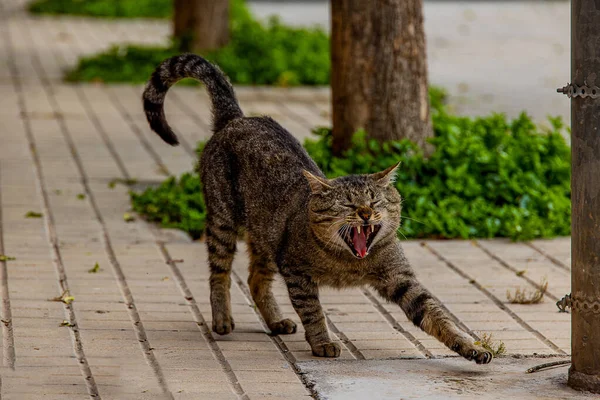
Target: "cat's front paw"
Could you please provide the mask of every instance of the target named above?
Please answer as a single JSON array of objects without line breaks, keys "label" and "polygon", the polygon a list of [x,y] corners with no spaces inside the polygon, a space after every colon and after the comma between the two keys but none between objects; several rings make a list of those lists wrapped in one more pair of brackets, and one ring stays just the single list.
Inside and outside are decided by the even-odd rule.
[{"label": "cat's front paw", "polygon": [[230,333],[234,330],[235,326],[234,319],[230,316],[224,315],[220,315],[213,318],[212,326],[212,330],[216,333],[220,335],[225,335]]},{"label": "cat's front paw", "polygon": [[493,358],[493,356],[491,352],[483,348],[483,347],[468,343],[457,343],[451,348],[465,358],[470,361],[474,361],[478,364],[487,364],[491,362]]},{"label": "cat's front paw", "polygon": [[341,348],[339,344],[334,342],[329,342],[327,343],[322,343],[312,346],[312,352],[314,356],[321,357],[331,357],[335,358],[340,356],[341,352]]},{"label": "cat's front paw", "polygon": [[297,328],[296,324],[290,319],[284,319],[282,320],[277,322],[273,324],[269,327],[273,335],[284,334],[292,334],[296,332]]}]

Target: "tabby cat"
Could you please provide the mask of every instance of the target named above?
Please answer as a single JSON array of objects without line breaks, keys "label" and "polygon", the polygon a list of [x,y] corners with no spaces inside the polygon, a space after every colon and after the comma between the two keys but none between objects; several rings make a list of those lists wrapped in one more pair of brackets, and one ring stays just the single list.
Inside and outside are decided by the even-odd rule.
[{"label": "tabby cat", "polygon": [[182,78],[194,78],[204,83],[210,95],[213,115],[213,136],[206,144],[200,160],[200,170],[207,210],[206,233],[210,271],[210,292],[213,331],[222,335],[230,333],[235,327],[230,302],[231,270],[239,228],[245,227],[250,258],[249,286],[256,305],[273,334],[293,334],[297,324],[282,315],[271,288],[275,273],[283,275],[292,304],[304,325],[306,339],[317,357],[339,357],[341,345],[331,340],[319,299],[319,285],[341,288],[369,285],[386,300],[398,304],[413,323],[465,358],[483,364],[492,361],[492,353],[474,344],[472,337],[459,329],[442,307],[416,279],[396,234],[401,218],[401,197],[393,185],[397,165],[372,175],[356,175],[327,179],[297,140],[270,117],[244,117],[230,83],[218,68],[198,55],[184,54],[166,60],[154,71],[143,93],[144,110],[151,128],[168,144],[177,145],[178,139],[166,121],[163,105],[168,88]]}]

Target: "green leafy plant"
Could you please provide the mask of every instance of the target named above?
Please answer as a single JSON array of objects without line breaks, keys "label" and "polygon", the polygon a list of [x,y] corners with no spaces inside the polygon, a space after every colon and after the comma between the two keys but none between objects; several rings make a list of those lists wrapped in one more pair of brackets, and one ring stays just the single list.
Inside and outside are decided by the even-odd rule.
[{"label": "green leafy plant", "polygon": [[[498,114],[480,118],[459,117],[448,114],[441,103],[432,108],[435,136],[431,141],[435,151],[426,159],[420,148],[408,140],[380,143],[368,139],[364,131],[357,132],[353,138],[352,145],[341,157],[334,157],[331,151],[332,136],[329,128],[315,129],[316,139],[308,139],[303,146],[329,178],[350,174],[366,174],[382,170],[401,160],[396,186],[403,197],[403,219],[399,234],[409,238],[476,238],[507,237],[517,240],[570,235],[570,149],[561,134],[564,128],[560,119],[551,119],[551,128],[541,131],[525,113],[511,121]],[[201,184],[197,174],[189,173],[179,178],[170,178],[157,188],[150,188],[140,194],[131,193],[134,210],[152,221],[160,222],[164,226],[183,229],[196,238],[201,236],[204,229],[205,209],[201,193]],[[442,95],[441,91],[435,91],[433,95]]]},{"label": "green leafy plant", "polygon": [[[230,20],[231,38],[228,45],[220,49],[203,53],[207,59],[217,64],[228,75],[232,82],[240,84],[273,84],[283,86],[302,85],[325,85],[329,83],[330,65],[328,36],[323,30],[316,28],[297,28],[284,25],[276,17],[264,22],[257,21],[250,13],[243,0],[233,0],[230,9]],[[95,81],[141,83],[146,81],[157,65],[165,59],[181,53],[175,41],[169,47],[130,45],[114,46],[104,52],[80,59],[78,65],[64,76],[67,81]],[[188,84],[195,81],[185,80]]]},{"label": "green leafy plant", "polygon": [[194,173],[187,173],[178,178],[172,177],[163,182],[159,187],[146,189],[143,193],[139,194],[130,191],[133,209],[150,221],[161,223],[163,227],[180,229],[189,233],[192,237],[197,238],[201,236],[205,228],[206,210],[202,194],[200,181],[198,175]]},{"label": "green leafy plant", "polygon": [[481,340],[473,342],[474,344],[482,346],[485,349],[491,352],[494,358],[506,354],[506,349],[505,345],[503,341],[497,341],[493,339],[493,333],[483,333],[481,336]]},{"label": "green leafy plant", "polygon": [[36,14],[67,15],[76,15],[98,17],[121,18],[167,18],[171,16],[172,12],[172,0],[38,0],[29,4],[28,8],[31,13]]}]

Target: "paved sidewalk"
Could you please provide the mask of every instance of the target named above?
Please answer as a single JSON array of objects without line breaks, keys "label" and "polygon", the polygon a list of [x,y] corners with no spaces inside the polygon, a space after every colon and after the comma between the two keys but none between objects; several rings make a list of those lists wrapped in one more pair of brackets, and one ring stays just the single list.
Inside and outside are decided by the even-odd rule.
[{"label": "paved sidewalk", "polygon": [[[168,95],[167,112],[180,133],[183,147],[169,148],[148,130],[140,103],[141,87],[61,84],[61,71],[81,54],[93,52],[110,42],[127,39],[152,41],[167,34],[165,26],[143,22],[85,21],[81,19],[33,19],[22,14],[22,1],[0,0],[0,252],[17,260],[0,261],[1,333],[2,341],[1,398],[6,400],[103,398],[108,399],[304,399],[329,395],[324,369],[361,371],[374,363],[393,370],[421,370],[426,385],[439,374],[449,375],[459,363],[481,379],[503,373],[507,362],[520,371],[520,358],[528,356],[527,364],[546,362],[535,357],[565,357],[570,351],[570,314],[558,313],[554,302],[570,291],[570,238],[522,243],[503,241],[407,241],[404,246],[422,282],[438,297],[475,339],[488,332],[505,343],[509,358],[486,366],[471,366],[411,325],[397,307],[383,303],[370,290],[323,291],[322,299],[332,333],[344,344],[342,360],[326,361],[312,357],[301,331],[294,335],[270,337],[254,308],[246,285],[247,262],[243,246],[235,262],[232,301],[237,330],[226,338],[211,334],[205,245],[192,242],[179,232],[160,230],[139,220],[126,224],[122,216],[129,208],[127,186],[108,187],[112,180],[134,178],[144,185],[190,170],[194,162],[194,144],[209,135],[209,101],[201,90],[177,87]],[[246,113],[269,113],[299,138],[307,137],[312,126],[328,124],[328,91],[320,89],[282,89],[238,88],[239,98]],[[545,302],[528,306],[507,304],[505,290],[523,287],[533,290],[544,277],[550,282]],[[281,283],[275,289],[285,314],[297,320]],[[565,388],[563,382],[552,378],[547,385],[561,385],[556,398],[582,396]],[[399,377],[392,390],[413,389],[420,383]],[[68,304],[51,300],[67,291],[75,300]],[[494,398],[499,392],[497,387],[479,395]],[[42,213],[41,218],[24,218],[29,211]],[[97,262],[100,270],[89,273]]]}]

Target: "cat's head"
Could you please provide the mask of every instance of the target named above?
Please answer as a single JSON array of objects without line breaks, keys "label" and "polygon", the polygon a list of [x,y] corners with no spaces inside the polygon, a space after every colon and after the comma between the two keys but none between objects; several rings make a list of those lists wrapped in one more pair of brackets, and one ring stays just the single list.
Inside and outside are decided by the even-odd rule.
[{"label": "cat's head", "polygon": [[401,211],[401,199],[400,195],[394,186],[395,175],[398,164],[385,170],[371,175],[353,175],[330,179],[319,177],[307,171],[303,171],[311,190],[311,196],[309,202],[309,216],[312,230],[321,244],[333,252],[344,251],[350,252],[354,257],[361,259],[367,256],[376,243],[391,235],[395,235],[400,223]]}]

